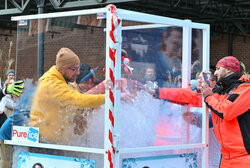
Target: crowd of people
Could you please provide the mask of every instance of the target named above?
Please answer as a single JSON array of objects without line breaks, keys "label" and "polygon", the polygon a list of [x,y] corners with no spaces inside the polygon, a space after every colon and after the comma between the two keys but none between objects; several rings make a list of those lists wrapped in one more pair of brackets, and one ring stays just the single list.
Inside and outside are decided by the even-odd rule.
[{"label": "crowd of people", "polygon": [[[246,168],[250,168],[250,115],[249,111],[250,103],[248,100],[250,93],[250,84],[248,78],[240,73],[240,63],[238,59],[232,56],[227,56],[218,61],[215,70],[210,72],[209,84],[205,81],[201,71],[199,76],[191,81],[189,88],[173,88],[166,84],[167,78],[181,73],[181,43],[179,39],[182,39],[181,29],[176,28],[168,29],[164,33],[161,49],[157,58],[159,62],[157,67],[148,66],[144,68],[145,72],[143,79],[132,83],[139,85],[138,90],[142,90],[153,95],[157,99],[167,100],[172,103],[186,106],[189,111],[184,111],[182,117],[187,123],[200,128],[202,112],[198,110],[202,107],[203,97],[206,105],[209,109],[210,123],[209,121],[210,135],[215,136],[217,140],[208,139],[210,144],[209,149],[213,151],[220,146],[221,150],[216,153],[219,157],[217,162],[220,163],[220,168],[234,168],[239,167]],[[11,162],[11,155],[12,151],[11,146],[4,144],[4,140],[11,140],[12,125],[39,127],[39,142],[61,144],[65,145],[69,144],[72,132],[76,135],[82,135],[87,129],[86,111],[91,112],[93,108],[97,108],[105,103],[105,81],[101,81],[95,78],[94,70],[87,64],[81,63],[79,58],[70,48],[61,48],[56,55],[56,63],[39,79],[37,87],[33,87],[28,89],[23,93],[24,86],[22,80],[16,80],[14,69],[6,72],[6,79],[0,92],[0,118],[1,126],[0,130],[1,154],[0,167],[6,168],[10,166]],[[130,78],[134,70],[129,63],[131,60],[124,49],[122,54],[123,78]],[[132,99],[134,95],[126,94],[121,94],[121,99],[125,101]],[[44,167],[38,163],[32,167]],[[161,80],[157,80],[160,76]],[[124,79],[128,83],[128,80]]]}]

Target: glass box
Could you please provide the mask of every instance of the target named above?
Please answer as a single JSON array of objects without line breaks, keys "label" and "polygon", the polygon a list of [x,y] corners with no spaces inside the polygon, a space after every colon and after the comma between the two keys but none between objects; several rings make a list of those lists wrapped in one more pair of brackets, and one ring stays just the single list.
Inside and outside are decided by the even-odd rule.
[{"label": "glass box", "polygon": [[[33,142],[12,137],[4,142],[14,146],[13,161],[13,167],[22,167],[20,159],[27,155],[22,152],[33,154],[29,156],[39,157],[38,153],[47,157],[51,155],[61,156],[65,160],[72,158],[80,162],[78,158],[90,160],[91,165],[85,164],[85,166],[93,166],[97,168],[110,167],[120,168],[138,167],[144,164],[145,168],[153,163],[158,166],[170,160],[180,161],[180,165],[176,166],[208,167],[208,113],[204,103],[200,102],[200,106],[190,105],[184,99],[176,97],[181,89],[190,89],[191,80],[195,80],[200,72],[209,70],[209,25],[197,23],[187,20],[181,20],[120,9],[116,9],[112,4],[104,8],[13,17],[12,21],[17,21],[18,26],[16,68],[18,79],[24,79],[24,92],[17,104],[11,124],[16,137],[22,129],[28,128],[27,133],[29,134],[32,127],[39,128],[39,138]],[[65,71],[58,68],[57,55],[60,48],[69,48],[78,56],[83,67],[78,73],[78,67],[66,67]],[[77,83],[81,90],[68,92],[76,87],[67,88],[71,81],[66,75],[71,70],[73,80],[78,74],[78,80],[85,80]],[[105,103],[100,102],[100,94],[105,94]],[[86,96],[90,94],[96,94],[93,99]],[[167,88],[168,94],[160,93]],[[57,81],[65,82],[60,89],[61,83]],[[43,82],[44,87],[38,91]],[[75,102],[83,101],[81,105]],[[93,88],[96,92],[91,92]]]}]

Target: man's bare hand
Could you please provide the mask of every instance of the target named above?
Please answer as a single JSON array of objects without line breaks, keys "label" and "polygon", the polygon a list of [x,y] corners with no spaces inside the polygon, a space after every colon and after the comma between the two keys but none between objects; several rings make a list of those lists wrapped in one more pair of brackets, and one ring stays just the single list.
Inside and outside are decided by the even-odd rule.
[{"label": "man's bare hand", "polygon": [[202,92],[203,97],[205,97],[209,96],[213,94],[212,90],[207,84],[205,81],[202,81],[201,94]]}]

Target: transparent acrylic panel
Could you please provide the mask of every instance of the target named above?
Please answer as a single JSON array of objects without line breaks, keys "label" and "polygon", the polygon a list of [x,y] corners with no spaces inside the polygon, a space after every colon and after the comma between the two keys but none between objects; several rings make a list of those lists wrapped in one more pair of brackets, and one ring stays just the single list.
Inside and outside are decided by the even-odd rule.
[{"label": "transparent acrylic panel", "polygon": [[[17,56],[17,79],[25,79],[23,96],[13,118],[14,122],[12,121],[13,125],[40,127],[39,143],[57,144],[88,147],[104,148],[104,96],[105,90],[102,82],[105,78],[105,73],[103,70],[105,66],[105,31],[104,33],[105,20],[98,20],[95,14],[86,16],[67,17],[38,20],[28,20],[26,25],[18,25]],[[58,65],[55,68],[57,52],[64,47],[69,48],[79,57],[81,65],[71,65],[67,59],[62,60],[63,66]],[[40,52],[44,53],[44,72],[49,72],[43,78],[42,82],[38,83],[37,67],[38,49],[38,45],[43,43],[44,47]],[[45,36],[43,40],[38,38],[38,22],[42,22],[41,32]],[[87,92],[94,95],[91,97],[87,95],[82,95]],[[33,87],[33,91],[29,90]],[[76,83],[73,82],[76,78]]]},{"label": "transparent acrylic panel", "polygon": [[[203,42],[203,31],[200,29],[192,29],[192,41],[191,60],[191,74],[190,89],[194,92],[192,93],[197,93],[197,95],[200,99],[200,105],[202,104],[202,97],[200,91],[200,83],[198,80],[202,71],[202,62]],[[202,115],[203,115],[201,106],[199,106],[191,105],[189,109],[190,110],[185,113],[185,119],[189,124],[190,122],[190,139],[194,138],[196,133],[199,137],[196,142],[197,143],[201,143],[202,138]]]},{"label": "transparent acrylic panel", "polygon": [[[121,108],[121,134],[120,147],[124,148],[154,146],[160,146],[201,143],[201,127],[190,123],[190,107],[182,106],[190,102],[193,97],[183,97],[183,92],[186,93],[187,89],[182,89],[182,54],[182,27],[172,26],[168,25],[164,26],[151,25],[137,26],[138,23],[123,21],[123,26],[122,38],[123,40],[122,47],[128,54],[123,54],[122,77],[126,79],[127,83],[127,91],[136,95],[133,103],[122,103]],[[202,47],[202,43],[198,43],[192,51],[192,59],[201,59]],[[200,71],[202,61],[200,61],[191,72],[194,73],[199,70]],[[192,34],[192,46],[197,38]],[[192,92],[188,87],[188,94]],[[157,93],[151,96],[152,91]],[[199,123],[202,116],[199,116]],[[124,61],[126,57],[128,61]]]},{"label": "transparent acrylic panel", "polygon": [[199,148],[195,149],[190,149],[180,150],[180,149],[164,151],[160,152],[150,152],[126,154],[121,154],[120,165],[120,167],[125,168],[155,168],[184,168],[197,167],[201,167],[202,161],[201,156],[202,158],[202,150]]},{"label": "transparent acrylic panel", "polygon": [[128,52],[128,57],[132,59],[130,65],[134,64],[135,69],[134,74],[131,78],[136,78],[140,80],[145,80],[144,77],[146,71],[148,67],[151,69],[148,73],[154,69],[155,80],[159,87],[181,87],[181,78],[182,44],[182,28],[175,26],[167,26],[167,25],[163,27],[149,28],[141,28],[134,26],[134,29],[128,30],[124,30],[122,34],[123,36],[123,48]]},{"label": "transparent acrylic panel", "polygon": [[203,31],[200,29],[192,29],[192,41],[191,64],[191,79],[197,79],[197,77],[202,70],[202,61],[203,43]]}]

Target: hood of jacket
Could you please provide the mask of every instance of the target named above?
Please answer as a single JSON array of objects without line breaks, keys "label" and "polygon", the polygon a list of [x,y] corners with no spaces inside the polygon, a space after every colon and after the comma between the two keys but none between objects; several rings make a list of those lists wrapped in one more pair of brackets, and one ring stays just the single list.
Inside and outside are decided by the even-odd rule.
[{"label": "hood of jacket", "polygon": [[223,78],[218,82],[217,83],[218,87],[215,88],[216,92],[223,94],[227,93],[234,88],[243,83],[249,81],[249,80],[245,75],[241,75],[238,73],[234,73],[230,75],[224,78]]}]

